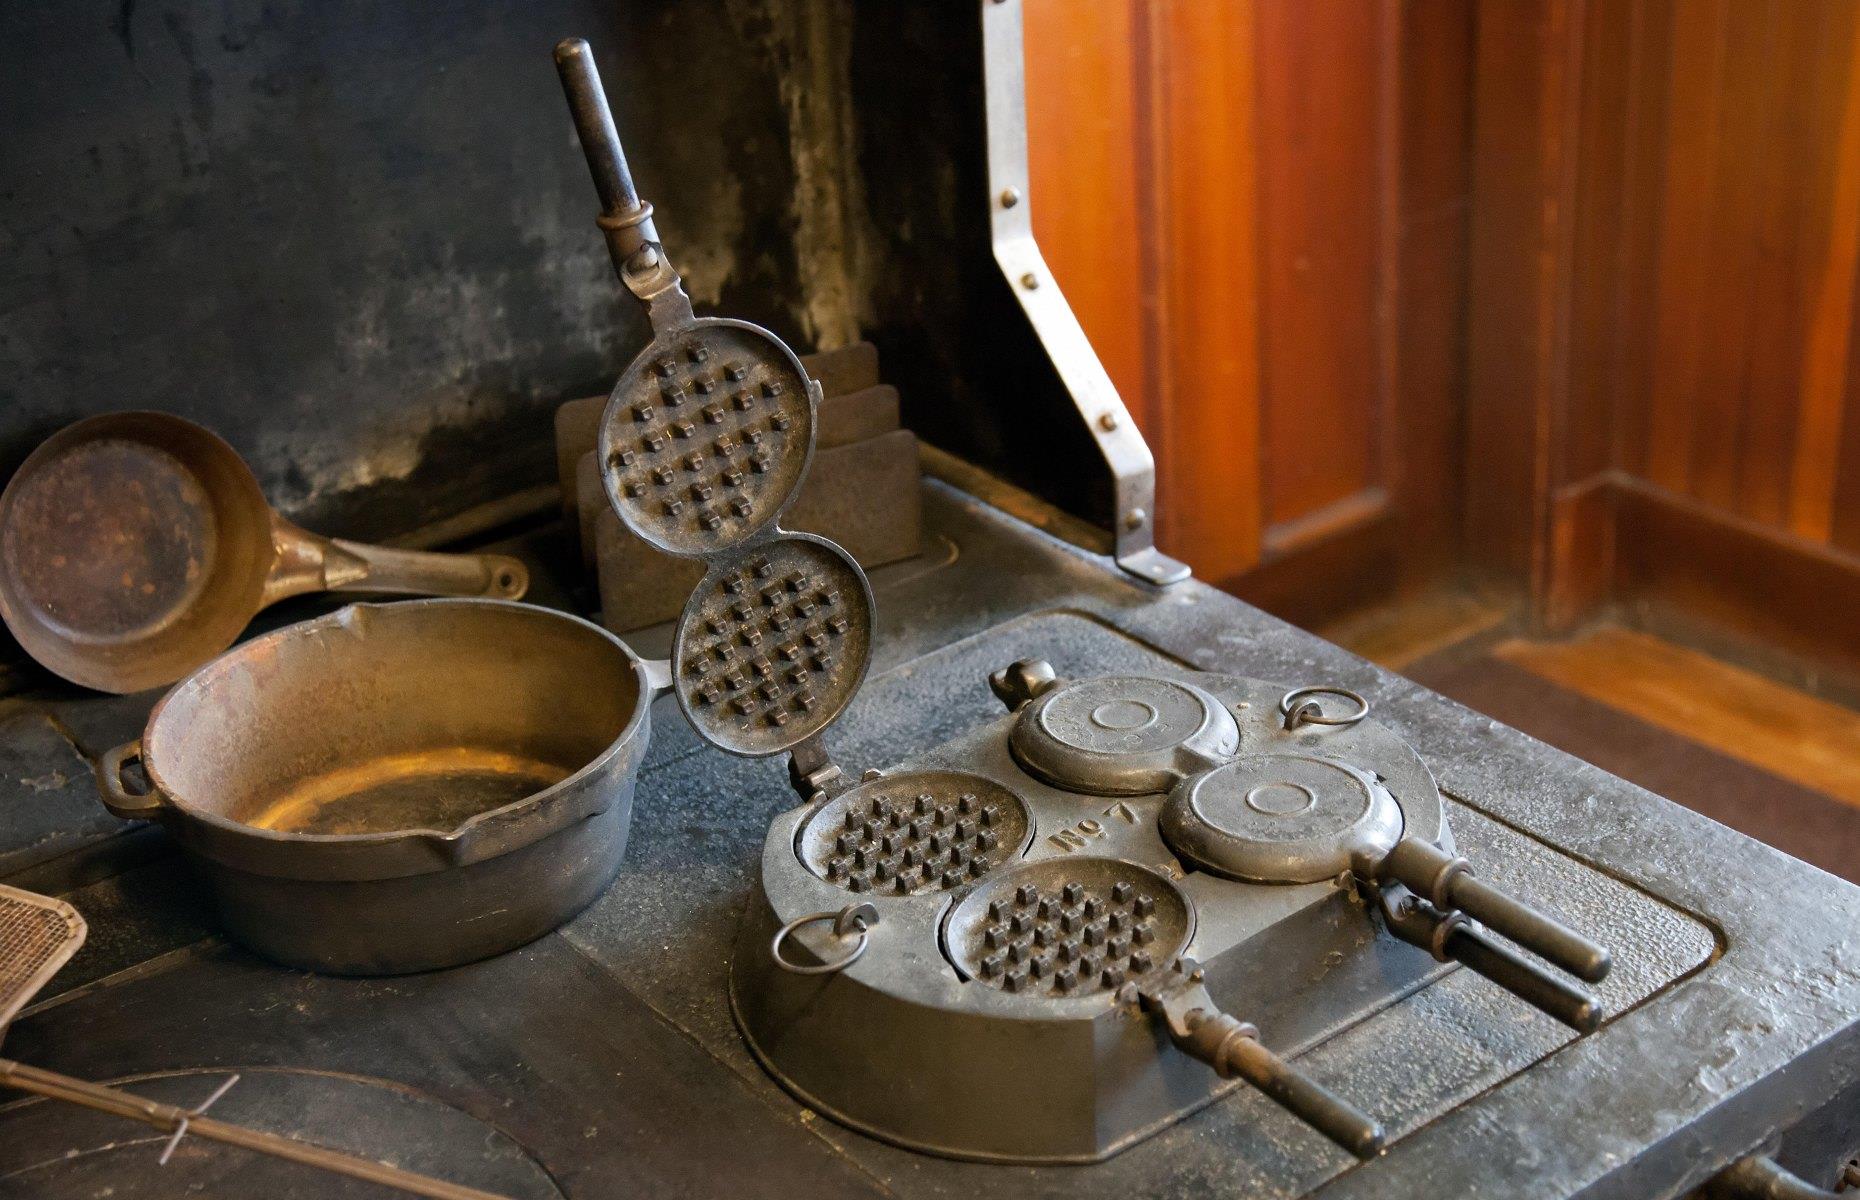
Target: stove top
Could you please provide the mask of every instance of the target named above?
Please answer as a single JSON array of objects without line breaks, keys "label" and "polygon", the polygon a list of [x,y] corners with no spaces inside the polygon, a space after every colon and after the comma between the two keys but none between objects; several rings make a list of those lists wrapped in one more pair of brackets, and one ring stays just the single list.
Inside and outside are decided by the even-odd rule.
[{"label": "stove top", "polygon": [[[787,856],[831,903],[960,908],[920,951],[949,981],[1001,1006],[1024,1002],[987,964],[993,900],[1065,905],[1128,905],[1130,935],[1147,920],[1150,946],[1174,945],[1186,928],[1169,886],[1194,905],[1188,944],[1212,997],[1241,996],[1224,963],[1270,961],[1276,930],[1328,927],[1343,963],[1286,958],[1286,1001],[1233,1005],[1296,1070],[1384,1126],[1389,1152],[1365,1164],[1260,1093],[1193,1063],[1198,1108],[1092,1166],[1004,1166],[921,1155],[822,1119],[781,1090],[752,1055],[729,1013],[730,965],[774,820],[801,822],[780,765],[717,754],[661,699],[626,864],[613,889],[562,931],[492,961],[423,976],[369,980],[320,978],[269,966],[218,940],[202,915],[198,890],[156,834],[92,823],[80,759],[132,733],[147,702],[44,698],[0,725],[11,780],[0,852],[12,883],[62,893],[91,920],[91,942],[7,1035],[8,1056],[99,1081],[137,1081],[177,1102],[210,1092],[225,1070],[248,1074],[214,1111],[513,1195],[700,1194],[951,1197],[988,1189],[1067,1197],[1206,1191],[1249,1195],[1674,1193],[1758,1145],[1850,1087],[1860,1049],[1860,980],[1850,948],[1860,909],[1858,890],[1473,714],[1195,582],[1156,591],[939,483],[926,483],[926,554],[872,573],[878,615],[868,680],[829,735],[837,762],[887,769]],[[1614,968],[1594,990],[1607,1021],[1584,1037],[1484,979],[1394,937],[1329,880],[1265,885],[1250,880],[1332,865],[1336,830],[1378,827],[1379,786],[1403,805],[1428,774],[1456,856],[1612,951]],[[0,1106],[0,1195],[45,1195],[57,1163],[119,1196],[173,1194],[176,1176],[105,1142],[103,1127],[27,1100]],[[1031,658],[1068,680],[1158,679],[1144,695],[1079,693],[1017,742],[986,678]],[[1354,726],[1300,726],[1274,762],[1249,762],[1281,713],[1282,686],[1319,681],[1367,698],[1373,716]],[[239,1190],[282,1197],[330,1195],[325,1176],[221,1158],[189,1170],[238,1172]],[[1158,1015],[1119,1004],[1102,960],[1054,1005],[1113,1006],[1166,1043]],[[1241,919],[1207,898],[1222,889],[1272,894],[1282,910],[1249,940]],[[1307,831],[1254,862],[1221,847],[1264,823]],[[1313,761],[1301,739],[1382,737],[1389,751],[1327,755],[1361,774]],[[1292,1003],[1298,971],[1322,969],[1363,987],[1323,987],[1323,1013]],[[1029,1105],[1076,1105],[1083,1096],[1051,1073],[1028,1081]],[[548,555],[533,555],[537,598],[573,606],[573,589],[550,584]],[[1155,789],[1158,770],[1191,776],[1216,763],[1190,794]],[[923,860],[880,879],[885,837]],[[1127,861],[1145,875],[1116,876],[1086,862]],[[1317,716],[1348,716],[1346,699],[1324,695]],[[990,738],[992,759],[948,750]],[[639,638],[645,652],[663,652],[669,630]],[[876,940],[910,923],[883,919],[871,929]]]}]

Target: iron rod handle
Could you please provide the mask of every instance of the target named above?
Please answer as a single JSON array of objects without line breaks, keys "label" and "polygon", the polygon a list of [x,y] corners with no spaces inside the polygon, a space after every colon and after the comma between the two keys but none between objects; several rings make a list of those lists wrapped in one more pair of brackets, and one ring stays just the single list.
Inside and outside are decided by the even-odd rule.
[{"label": "iron rod handle", "polygon": [[1406,837],[1387,855],[1383,872],[1444,910],[1457,909],[1587,983],[1600,983],[1612,966],[1610,951],[1553,918],[1474,877],[1466,860],[1458,858],[1423,840]]},{"label": "iron rod handle", "polygon": [[1589,1033],[1599,1026],[1603,1010],[1598,999],[1583,989],[1547,972],[1469,924],[1462,921],[1447,933],[1442,948],[1445,954],[1579,1033]]},{"label": "iron rod handle", "polygon": [[497,1194],[448,1182],[297,1139],[235,1125],[109,1087],[0,1058],[0,1084],[75,1105],[145,1123],[171,1133],[180,1128],[199,1137],[247,1149],[436,1200],[507,1200]]},{"label": "iron rod handle", "polygon": [[1187,1038],[1180,1040],[1184,1049],[1209,1063],[1222,1078],[1241,1078],[1356,1157],[1367,1160],[1380,1155],[1386,1147],[1386,1134],[1379,1123],[1266,1048],[1258,1039],[1256,1029],[1224,1013],[1195,1008],[1186,1015]]},{"label": "iron rod handle", "polygon": [[604,213],[619,215],[636,210],[642,205],[624,154],[589,43],[581,38],[566,38],[555,47],[554,56],[561,82]]},{"label": "iron rod handle", "polygon": [[273,514],[272,537],[275,559],[265,582],[263,604],[268,605],[288,597],[316,591],[478,597],[515,600],[526,594],[530,571],[520,559],[499,554],[416,551],[364,544],[312,534]]},{"label": "iron rod handle", "polygon": [[628,262],[644,248],[659,243],[651,217],[653,207],[639,198],[589,44],[582,38],[567,38],[554,48],[555,63],[603,211],[598,221],[608,239],[616,269],[625,279]]}]

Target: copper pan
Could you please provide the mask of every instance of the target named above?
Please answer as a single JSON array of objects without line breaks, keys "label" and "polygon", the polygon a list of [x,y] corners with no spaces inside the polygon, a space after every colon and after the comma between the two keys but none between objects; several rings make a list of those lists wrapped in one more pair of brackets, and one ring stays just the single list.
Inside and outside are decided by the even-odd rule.
[{"label": "copper pan", "polygon": [[258,611],[286,597],[320,591],[419,594],[517,599],[528,589],[528,571],[519,560],[502,555],[418,553],[309,534],[271,509],[250,469],[226,441],[199,425],[168,414],[135,410],[87,418],[54,434],[28,457],[0,495],[0,615],[26,652],[65,679],[103,691],[123,694],[173,682],[230,646]]}]

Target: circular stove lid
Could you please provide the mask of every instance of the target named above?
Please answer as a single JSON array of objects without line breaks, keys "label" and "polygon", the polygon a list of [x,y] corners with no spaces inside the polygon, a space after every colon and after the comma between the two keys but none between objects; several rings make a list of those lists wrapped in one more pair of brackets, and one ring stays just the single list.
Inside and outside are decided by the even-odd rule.
[{"label": "circular stove lid", "polygon": [[1379,858],[1393,846],[1403,832],[1402,807],[1373,774],[1333,759],[1304,753],[1252,754],[1183,782],[1166,804],[1158,822],[1165,840],[1180,856],[1217,875],[1263,883],[1310,883],[1332,878],[1350,870],[1358,854]]},{"label": "circular stove lid", "polygon": [[1165,790],[1179,779],[1239,750],[1240,734],[1234,718],[1214,696],[1190,684],[1154,676],[1109,676],[1070,682],[1050,690],[1022,709],[1009,740],[1018,760],[1032,774],[1064,789],[1102,795],[1134,795]]}]

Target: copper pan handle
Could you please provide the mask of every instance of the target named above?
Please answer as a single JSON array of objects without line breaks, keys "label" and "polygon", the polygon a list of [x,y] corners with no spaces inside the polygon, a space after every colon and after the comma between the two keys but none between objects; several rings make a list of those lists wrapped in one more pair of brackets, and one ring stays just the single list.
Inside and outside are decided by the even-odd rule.
[{"label": "copper pan handle", "polygon": [[320,591],[476,597],[516,600],[526,593],[529,581],[528,569],[522,561],[506,555],[441,553],[397,549],[323,537],[299,528],[274,515],[272,532],[276,558],[266,581],[263,602],[267,605],[290,596]]}]

